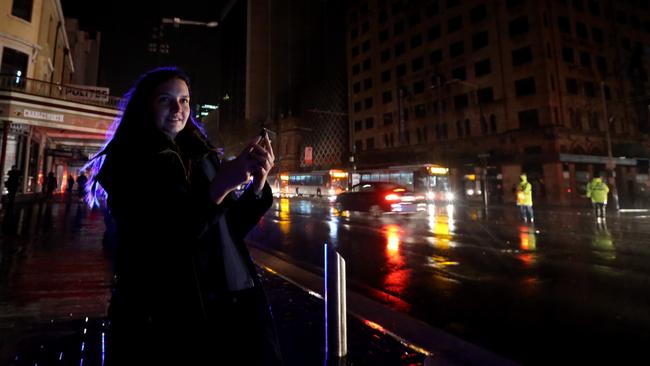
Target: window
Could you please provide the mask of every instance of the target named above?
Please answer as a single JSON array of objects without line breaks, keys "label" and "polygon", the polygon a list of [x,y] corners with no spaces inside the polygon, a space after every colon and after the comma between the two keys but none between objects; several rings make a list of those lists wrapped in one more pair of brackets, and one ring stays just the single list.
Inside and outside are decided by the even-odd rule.
[{"label": "window", "polygon": [[456,120],[456,125],[457,135],[459,138],[463,137],[463,127],[460,120],[458,120],[457,122]]},{"label": "window", "polygon": [[426,116],[426,108],[424,104],[419,104],[415,106],[415,117],[418,118],[425,118]]},{"label": "window", "polygon": [[355,132],[361,131],[363,127],[362,122],[361,120],[358,120],[354,122],[354,128]]},{"label": "window", "polygon": [[391,79],[391,70],[386,70],[381,73],[381,79],[383,83],[389,82]]},{"label": "window", "polygon": [[364,104],[365,109],[369,109],[373,107],[373,98],[371,97],[365,99]]},{"label": "window", "polygon": [[387,29],[380,31],[379,35],[379,39],[380,43],[383,43],[387,41],[389,37],[389,33]]},{"label": "window", "polygon": [[529,32],[529,24],[528,19],[525,15],[510,21],[509,26],[509,34],[511,38],[519,36],[525,34]]},{"label": "window", "polygon": [[412,71],[415,72],[421,70],[424,66],[424,62],[422,57],[419,57],[412,60]]},{"label": "window", "polygon": [[388,14],[386,10],[381,10],[378,15],[378,23],[382,24],[386,22],[388,19]]},{"label": "window", "polygon": [[352,13],[351,11],[349,15],[350,21],[351,22],[356,22],[358,19],[358,13],[354,11],[352,11]]},{"label": "window", "polygon": [[369,70],[371,67],[371,59],[369,58],[365,60],[364,59],[363,66],[363,70],[366,71],[364,70]]},{"label": "window", "polygon": [[454,43],[453,43],[449,46],[450,52],[450,57],[454,58],[455,57],[462,55],[464,52],[464,43],[463,41],[459,41]]},{"label": "window", "polygon": [[561,33],[571,34],[571,28],[569,19],[567,17],[559,16],[558,19],[558,26]]},{"label": "window", "polygon": [[353,84],[353,93],[356,94],[360,92],[361,90],[361,86],[360,82],[357,82]]},{"label": "window", "polygon": [[597,16],[601,14],[600,7],[597,0],[588,0],[587,7],[591,15]]},{"label": "window", "polygon": [[397,65],[396,69],[396,73],[397,77],[401,77],[405,75],[406,73],[406,64],[399,64],[401,65]]},{"label": "window", "polygon": [[363,86],[364,90],[368,90],[368,89],[372,88],[372,78],[365,78],[363,82]]},{"label": "window", "polygon": [[575,95],[579,94],[578,93],[578,87],[577,80],[573,78],[567,78],[565,82],[566,84],[567,93]]},{"label": "window", "polygon": [[531,110],[526,110],[518,112],[519,126],[522,129],[530,129],[534,128],[539,127],[539,117],[537,109],[529,109]]},{"label": "window", "polygon": [[392,101],[392,92],[390,91],[384,91],[382,94],[382,101],[385,105],[386,104]]},{"label": "window", "polygon": [[604,41],[603,33],[602,29],[594,27],[593,29],[592,27],[592,39],[597,43],[602,44]]},{"label": "window", "polygon": [[591,60],[591,55],[587,52],[580,52],[580,64],[585,67],[590,68],[591,68],[592,63]]},{"label": "window", "polygon": [[394,29],[394,35],[398,35],[404,32],[405,26],[403,21],[401,20],[396,22],[395,22],[393,27]]},{"label": "window", "polygon": [[2,58],[0,68],[0,73],[20,77],[18,76],[26,77],[29,60],[29,55],[25,53],[21,52],[5,46],[3,50]]},{"label": "window", "polygon": [[368,117],[370,118],[366,118],[365,123],[365,127],[366,129],[370,129],[374,128],[374,118],[372,117]]},{"label": "window", "polygon": [[469,105],[469,99],[468,94],[462,94],[454,96],[454,108],[457,110],[461,110],[467,108]]},{"label": "window", "polygon": [[459,67],[458,67],[452,70],[452,77],[453,79],[466,80],[466,68],[463,66]]},{"label": "window", "polygon": [[413,27],[419,24],[421,21],[420,13],[418,12],[411,14],[408,19],[409,25],[411,27]]},{"label": "window", "polygon": [[471,9],[469,13],[470,21],[471,24],[475,24],[487,18],[487,11],[486,4],[482,4],[480,5],[475,7]]},{"label": "window", "polygon": [[452,33],[461,29],[462,27],[462,17],[461,15],[448,19],[448,33]]},{"label": "window", "polygon": [[491,114],[490,117],[490,128],[491,132],[496,133],[497,131],[497,125],[496,116],[493,114]]},{"label": "window", "polygon": [[383,123],[384,125],[388,125],[393,123],[393,114],[390,112],[383,114]]},{"label": "window", "polygon": [[516,96],[521,97],[535,94],[536,90],[535,79],[532,77],[524,79],[518,80],[515,83],[515,88]]},{"label": "window", "polygon": [[576,35],[580,38],[585,40],[588,39],[588,32],[587,28],[585,24],[581,22],[576,22]]},{"label": "window", "polygon": [[355,141],[355,145],[354,147],[356,152],[364,150],[363,149],[363,144],[362,140],[357,140]]},{"label": "window", "polygon": [[394,50],[395,57],[398,57],[405,53],[405,43],[403,42],[399,42],[401,43],[396,44]]},{"label": "window", "polygon": [[488,38],[488,31],[484,31],[474,34],[472,37],[472,47],[474,51],[481,49],[488,46],[489,39]]},{"label": "window", "polygon": [[616,20],[619,24],[623,25],[627,24],[627,17],[625,13],[621,11],[618,11],[616,15]]},{"label": "window", "polygon": [[421,44],[422,46],[422,38],[420,34],[419,34],[412,36],[410,40],[410,45],[412,49],[419,47]]},{"label": "window", "polygon": [[366,149],[369,150],[373,150],[374,148],[374,138],[367,138],[366,141]]},{"label": "window", "polygon": [[33,4],[33,0],[13,0],[12,9],[11,14],[26,21],[31,22]]},{"label": "window", "polygon": [[480,124],[481,132],[484,136],[485,135],[488,133],[488,127],[487,122],[484,116],[482,114],[480,117]]},{"label": "window", "polygon": [[441,62],[442,60],[442,51],[443,50],[439,49],[434,51],[430,54],[430,63],[432,64],[436,64]]},{"label": "window", "polygon": [[592,98],[595,98],[596,96],[595,90],[595,86],[593,82],[584,82],[583,85],[585,96]]},{"label": "window", "polygon": [[354,105],[354,112],[358,112],[361,111],[361,102],[355,102]]},{"label": "window", "polygon": [[462,0],[447,0],[447,4],[446,8],[449,9],[450,9],[459,5],[461,1]]},{"label": "window", "polygon": [[574,63],[575,61],[574,56],[574,52],[573,48],[565,47],[563,47],[562,52],[562,56],[564,61],[568,63]]},{"label": "window", "polygon": [[362,43],[362,50],[364,53],[370,50],[370,40],[367,40]]},{"label": "window", "polygon": [[394,16],[402,11],[402,2],[400,1],[396,1],[398,2],[393,3],[391,8],[391,12]]},{"label": "window", "polygon": [[440,25],[435,25],[433,26],[428,28],[427,34],[428,36],[428,40],[431,41],[438,39],[441,35],[441,30]]},{"label": "window", "polygon": [[475,77],[478,77],[486,75],[490,73],[491,73],[491,66],[490,59],[484,59],[486,60],[482,60],[475,63]]},{"label": "window", "polygon": [[380,60],[381,62],[385,62],[389,60],[390,58],[390,49],[388,49],[381,51],[380,58]]},{"label": "window", "polygon": [[507,0],[506,3],[506,7],[511,10],[512,9],[516,8],[525,4],[525,0]]},{"label": "window", "polygon": [[512,51],[512,62],[513,66],[520,66],[526,64],[531,63],[533,58],[531,46],[526,46]]},{"label": "window", "polygon": [[599,129],[600,121],[600,117],[598,113],[599,112],[592,112],[589,116],[589,128],[593,131],[598,131]]},{"label": "window", "polygon": [[477,95],[478,93],[478,99],[480,103],[489,103],[493,101],[494,101],[493,87],[486,87],[488,88],[483,88],[478,90]]},{"label": "window", "polygon": [[413,84],[413,93],[417,95],[423,93],[425,86],[425,85],[424,81],[418,81]]},{"label": "window", "polygon": [[358,46],[354,46],[352,49],[351,53],[352,57],[358,56],[360,52],[359,53],[359,48]]},{"label": "window", "polygon": [[583,0],[573,0],[573,5],[575,9],[579,11],[583,11],[584,9],[584,4]]}]

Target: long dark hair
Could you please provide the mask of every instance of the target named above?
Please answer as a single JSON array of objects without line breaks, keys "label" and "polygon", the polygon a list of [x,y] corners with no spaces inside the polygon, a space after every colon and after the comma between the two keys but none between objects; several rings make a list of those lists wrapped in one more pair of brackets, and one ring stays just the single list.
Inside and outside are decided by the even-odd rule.
[{"label": "long dark hair", "polygon": [[[141,75],[132,87],[124,96],[119,106],[122,115],[116,118],[106,134],[106,140],[101,150],[82,168],[89,172],[90,176],[86,184],[86,195],[85,199],[88,205],[92,207],[99,204],[99,200],[106,197],[106,193],[97,180],[97,176],[100,171],[107,156],[115,154],[119,155],[140,146],[147,146],[150,141],[160,135],[153,121],[153,113],[151,105],[151,101],[158,86],[172,79],[179,79],[185,82],[190,92],[190,101],[192,100],[190,79],[183,71],[172,66],[154,69]],[[189,120],[184,129],[196,130],[202,138],[207,139],[205,131],[199,122],[190,113]]]}]

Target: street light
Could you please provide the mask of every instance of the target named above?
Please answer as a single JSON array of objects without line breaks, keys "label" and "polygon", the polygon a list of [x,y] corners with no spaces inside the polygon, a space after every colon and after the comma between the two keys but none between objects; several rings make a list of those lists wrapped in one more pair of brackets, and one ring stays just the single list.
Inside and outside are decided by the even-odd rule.
[{"label": "street light", "polygon": [[175,28],[181,25],[192,25],[203,26],[211,28],[217,27],[220,24],[216,21],[205,22],[188,20],[181,19],[177,17],[173,17],[175,18],[162,18],[162,23],[165,24],[173,24]]}]

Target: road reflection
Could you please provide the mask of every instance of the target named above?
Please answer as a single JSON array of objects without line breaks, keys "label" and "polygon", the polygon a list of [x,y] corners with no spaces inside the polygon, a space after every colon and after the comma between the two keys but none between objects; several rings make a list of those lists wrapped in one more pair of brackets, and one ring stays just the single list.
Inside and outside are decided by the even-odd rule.
[{"label": "road reflection", "polygon": [[386,238],[386,248],[385,250],[387,262],[387,273],[384,279],[384,289],[389,292],[398,295],[402,295],[409,281],[411,269],[407,268],[404,256],[400,249],[401,242],[403,233],[400,227],[396,225],[390,224],[384,226],[382,230]]},{"label": "road reflection", "polygon": [[281,198],[279,206],[279,220],[278,224],[281,232],[286,235],[290,234],[291,219],[290,218],[290,200],[287,198]]}]

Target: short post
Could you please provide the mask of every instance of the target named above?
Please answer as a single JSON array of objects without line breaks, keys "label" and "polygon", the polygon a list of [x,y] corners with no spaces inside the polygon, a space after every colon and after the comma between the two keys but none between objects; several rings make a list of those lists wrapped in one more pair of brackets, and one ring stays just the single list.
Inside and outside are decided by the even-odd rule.
[{"label": "short post", "polygon": [[325,303],[325,346],[326,360],[329,362],[343,359],[347,354],[347,319],[346,315],[347,311],[346,300],[346,280],[345,261],[337,251],[332,247],[325,243],[324,248],[325,289],[324,293]]}]

